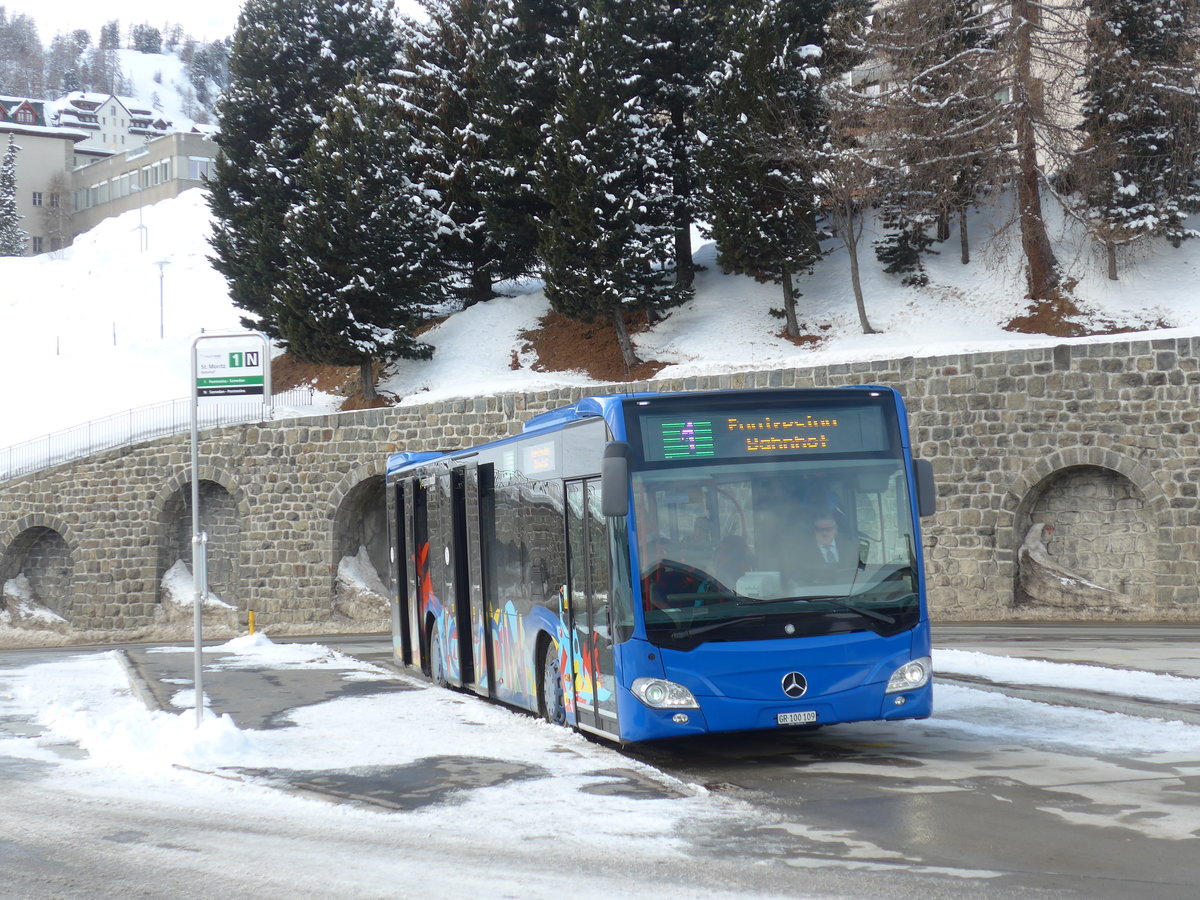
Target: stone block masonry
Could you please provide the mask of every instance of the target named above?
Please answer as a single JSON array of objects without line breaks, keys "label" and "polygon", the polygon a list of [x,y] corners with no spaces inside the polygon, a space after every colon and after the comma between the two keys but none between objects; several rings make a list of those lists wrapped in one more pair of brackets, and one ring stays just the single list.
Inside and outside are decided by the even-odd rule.
[{"label": "stone block masonry", "polygon": [[[1049,551],[1061,565],[1123,596],[1130,619],[1200,620],[1200,338],[1099,343],[726,374],[486,397],[232,427],[204,434],[201,449],[202,508],[213,543],[209,569],[215,592],[268,625],[313,627],[332,617],[338,561],[363,546],[386,578],[386,548],[379,547],[386,457],[395,450],[447,450],[517,433],[526,419],[589,394],[625,391],[839,386],[866,383],[895,386],[906,397],[915,455],[932,460],[939,487],[939,513],[923,523],[927,580],[934,617],[943,620],[1084,619],[1115,614],[1091,609],[1040,608],[1015,592],[1017,551],[1034,522],[1055,525]],[[190,472],[187,436],[183,435],[106,453],[0,485],[0,582],[24,573],[43,604],[67,617],[75,628],[115,630],[145,627],[159,616],[161,577],[178,558],[190,564]]]}]

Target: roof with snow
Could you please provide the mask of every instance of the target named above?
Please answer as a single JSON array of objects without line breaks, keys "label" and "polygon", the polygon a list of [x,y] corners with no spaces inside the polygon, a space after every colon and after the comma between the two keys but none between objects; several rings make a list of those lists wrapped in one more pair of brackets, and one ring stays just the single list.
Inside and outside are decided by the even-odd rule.
[{"label": "roof with snow", "polygon": [[20,97],[0,96],[0,122],[11,122],[22,125],[41,126],[47,125],[45,106],[44,101]]},{"label": "roof with snow", "polygon": [[77,142],[88,139],[88,133],[79,129],[74,123],[69,123],[71,127],[61,127],[55,123],[53,105],[45,101],[28,98],[0,95],[0,132],[57,137]]}]

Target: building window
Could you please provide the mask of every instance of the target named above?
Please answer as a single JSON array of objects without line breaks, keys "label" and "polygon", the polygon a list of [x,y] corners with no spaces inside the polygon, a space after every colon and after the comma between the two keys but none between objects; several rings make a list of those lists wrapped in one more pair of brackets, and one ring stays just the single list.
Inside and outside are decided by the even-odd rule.
[{"label": "building window", "polygon": [[32,239],[32,252],[37,255],[43,251],[43,238],[39,236],[34,236]]},{"label": "building window", "polygon": [[21,109],[16,113],[15,118],[18,123],[27,124],[34,124],[35,118],[33,114],[27,109]]},{"label": "building window", "polygon": [[195,181],[199,181],[209,177],[212,160],[206,158],[190,157],[188,168],[188,179]]},{"label": "building window", "polygon": [[42,192],[34,191],[32,194],[32,205],[35,207],[41,207],[43,204],[43,196]]},{"label": "building window", "polygon": [[58,193],[49,193],[49,206],[52,208],[59,208],[60,204],[60,198]]}]

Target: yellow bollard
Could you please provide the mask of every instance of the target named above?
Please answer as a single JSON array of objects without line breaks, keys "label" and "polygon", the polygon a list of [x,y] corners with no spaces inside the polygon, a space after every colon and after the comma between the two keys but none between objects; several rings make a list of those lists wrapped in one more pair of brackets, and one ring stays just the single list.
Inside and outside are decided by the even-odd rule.
[{"label": "yellow bollard", "polygon": [[249,634],[254,636],[255,630],[255,614],[253,610],[249,610],[248,613],[248,618]]}]

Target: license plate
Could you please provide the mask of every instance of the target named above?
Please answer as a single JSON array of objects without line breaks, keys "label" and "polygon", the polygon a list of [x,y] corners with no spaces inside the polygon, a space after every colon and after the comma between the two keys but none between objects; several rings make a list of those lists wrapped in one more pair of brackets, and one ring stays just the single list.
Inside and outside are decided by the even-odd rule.
[{"label": "license plate", "polygon": [[777,725],[785,725],[808,724],[816,722],[818,717],[816,711],[801,711],[799,712],[793,712],[777,714]]}]

